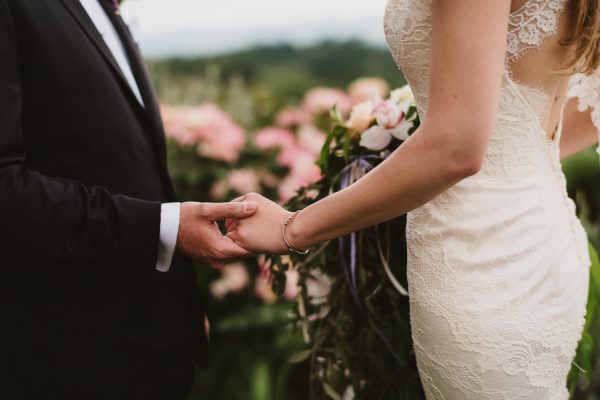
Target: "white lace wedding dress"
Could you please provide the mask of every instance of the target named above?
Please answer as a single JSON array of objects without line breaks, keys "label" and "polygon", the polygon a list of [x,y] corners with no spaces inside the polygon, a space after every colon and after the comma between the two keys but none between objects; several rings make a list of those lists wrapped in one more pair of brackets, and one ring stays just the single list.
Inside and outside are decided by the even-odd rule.
[{"label": "white lace wedding dress", "polygon": [[[429,203],[409,214],[407,232],[409,256],[408,268],[413,336],[420,375],[428,400],[463,400],[475,399],[498,400],[567,400],[566,380],[583,328],[587,297],[590,262],[586,235],[575,214],[574,204],[568,197],[559,158],[560,128],[551,141],[540,123],[548,118],[549,94],[518,83],[512,78],[510,65],[526,53],[530,55],[556,34],[559,18],[565,6],[565,0],[530,0],[510,16],[506,65],[495,131],[481,172],[464,180]],[[432,23],[431,0],[389,0],[385,20],[385,29],[391,51],[413,90],[421,119],[426,117]],[[597,106],[600,78],[576,75],[568,94],[580,97],[582,109]],[[599,107],[594,120],[600,125]]]}]

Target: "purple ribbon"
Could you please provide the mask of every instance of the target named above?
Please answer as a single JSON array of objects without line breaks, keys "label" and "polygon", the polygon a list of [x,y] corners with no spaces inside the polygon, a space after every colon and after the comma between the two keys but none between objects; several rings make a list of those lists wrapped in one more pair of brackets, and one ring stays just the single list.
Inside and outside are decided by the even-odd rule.
[{"label": "purple ribbon", "polygon": [[117,11],[119,8],[119,1],[117,0],[109,0],[110,3],[114,11]]},{"label": "purple ribbon", "polygon": [[[357,234],[354,232],[349,235],[338,239],[338,246],[340,258],[346,279],[349,285],[351,295],[361,313],[365,314],[366,312],[359,298],[357,282]],[[345,189],[360,179],[370,171],[374,167],[368,160],[381,160],[387,158],[388,155],[383,154],[380,156],[374,155],[360,156],[355,159],[341,171],[340,186],[340,190]],[[405,364],[392,347],[391,343],[381,330],[373,326],[374,331],[384,344],[388,350],[401,366]],[[346,258],[346,251],[349,239],[350,257],[349,264]]]},{"label": "purple ribbon", "polygon": [[[357,250],[357,234],[354,232],[348,236],[338,239],[338,244],[340,255],[350,286],[351,293],[356,303],[359,305],[356,273],[357,267],[357,260],[356,256]],[[382,158],[371,154],[370,156],[359,156],[343,169],[340,181],[340,189],[343,190],[360,179],[374,167],[368,160],[379,160]],[[348,272],[348,266],[345,256],[346,241],[350,239],[350,267]]]}]

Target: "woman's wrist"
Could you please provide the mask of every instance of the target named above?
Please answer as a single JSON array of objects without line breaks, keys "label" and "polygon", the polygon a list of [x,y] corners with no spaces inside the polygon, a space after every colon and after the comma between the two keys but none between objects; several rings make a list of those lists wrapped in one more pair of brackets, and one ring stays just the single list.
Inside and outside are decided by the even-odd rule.
[{"label": "woman's wrist", "polygon": [[293,219],[286,229],[286,237],[290,245],[295,249],[299,251],[303,251],[310,247],[311,243],[307,240],[308,234],[303,226],[304,219],[302,212],[298,212]]}]

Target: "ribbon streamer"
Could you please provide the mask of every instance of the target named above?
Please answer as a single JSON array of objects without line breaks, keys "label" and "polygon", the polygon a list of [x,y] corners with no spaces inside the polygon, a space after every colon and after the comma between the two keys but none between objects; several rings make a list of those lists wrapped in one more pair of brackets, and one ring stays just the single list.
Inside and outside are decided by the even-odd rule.
[{"label": "ribbon streamer", "polygon": [[[354,232],[348,236],[339,238],[338,243],[339,254],[345,277],[349,285],[351,295],[357,307],[362,314],[367,314],[358,295],[358,289],[356,276],[357,268],[357,234]],[[359,156],[341,171],[340,186],[341,191],[360,179],[374,167],[368,160],[380,160],[386,157],[370,156]],[[404,361],[400,358],[394,349],[389,340],[379,328],[373,326],[374,331],[397,362],[401,365],[405,365]],[[382,252],[380,243],[378,241],[378,249],[386,274],[396,289],[400,288],[404,289],[394,277]],[[348,265],[346,258],[347,238],[350,242],[350,265]],[[405,291],[407,296],[409,294]]]}]

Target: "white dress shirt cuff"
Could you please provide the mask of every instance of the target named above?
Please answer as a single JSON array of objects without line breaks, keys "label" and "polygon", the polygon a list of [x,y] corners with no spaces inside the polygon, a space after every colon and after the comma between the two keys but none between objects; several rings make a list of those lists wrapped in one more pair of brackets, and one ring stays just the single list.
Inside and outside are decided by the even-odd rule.
[{"label": "white dress shirt cuff", "polygon": [[164,203],[161,207],[160,236],[158,258],[157,260],[156,269],[161,272],[168,272],[171,266],[177,242],[180,218],[180,203]]}]

